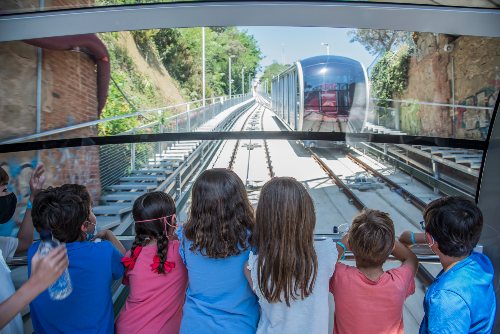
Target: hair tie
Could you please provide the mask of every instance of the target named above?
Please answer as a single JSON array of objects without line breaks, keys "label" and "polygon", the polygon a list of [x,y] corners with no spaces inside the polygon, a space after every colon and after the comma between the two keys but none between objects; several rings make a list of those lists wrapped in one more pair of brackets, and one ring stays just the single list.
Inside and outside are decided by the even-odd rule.
[{"label": "hair tie", "polygon": [[123,276],[123,281],[122,279],[123,284],[128,285],[128,280],[127,273],[133,269],[135,265],[137,259],[142,250],[143,246],[137,246],[134,250],[130,257],[124,256],[121,260],[121,261],[125,268],[125,272]]},{"label": "hair tie", "polygon": [[140,223],[149,222],[157,220],[161,220],[163,222],[164,226],[164,233],[167,237],[168,236],[167,229],[167,225],[171,227],[176,228],[177,226],[177,224],[172,224],[168,223],[168,219],[166,218],[172,217],[172,221],[176,219],[176,214],[171,214],[173,215],[164,216],[157,218],[145,220],[137,221],[134,222],[136,223]]},{"label": "hair tie", "polygon": [[[155,255],[153,259],[153,263],[150,266],[152,271],[156,273],[160,274],[160,272],[159,270],[161,261],[159,256],[157,255]],[[165,262],[163,265],[163,266],[165,273],[169,273],[174,267],[175,269],[175,262],[165,261]]]}]

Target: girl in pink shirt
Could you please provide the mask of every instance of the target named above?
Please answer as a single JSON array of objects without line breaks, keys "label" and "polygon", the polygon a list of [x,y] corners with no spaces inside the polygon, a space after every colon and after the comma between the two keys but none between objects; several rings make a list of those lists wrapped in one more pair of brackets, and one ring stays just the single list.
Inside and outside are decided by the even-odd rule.
[{"label": "girl in pink shirt", "polygon": [[131,250],[127,252],[122,261],[126,268],[123,283],[130,286],[130,292],[123,309],[116,321],[115,327],[116,333],[178,333],[181,319],[187,281],[187,272],[179,253],[179,241],[175,238],[176,218],[176,212],[175,203],[169,195],[162,192],[151,192],[141,196],[134,202],[132,214],[135,221],[135,232],[136,236]]}]

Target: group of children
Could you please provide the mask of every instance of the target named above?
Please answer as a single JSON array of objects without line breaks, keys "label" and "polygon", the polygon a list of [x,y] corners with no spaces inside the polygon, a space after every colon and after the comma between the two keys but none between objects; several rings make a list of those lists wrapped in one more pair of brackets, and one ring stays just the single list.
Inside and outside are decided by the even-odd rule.
[{"label": "group of children", "polygon": [[[139,333],[328,333],[329,306],[328,295],[332,292],[335,302],[334,333],[404,333],[403,305],[407,297],[414,293],[418,260],[406,245],[426,242],[440,259],[444,269],[429,288],[424,301],[425,314],[419,333],[489,333],[492,329],[496,307],[492,265],[486,256],[472,251],[479,239],[483,218],[477,206],[465,199],[450,197],[433,201],[424,213],[425,233],[404,232],[397,241],[393,223],[388,214],[375,210],[365,210],[353,220],[352,226],[341,242],[333,243],[331,239],[314,241],[315,211],[312,199],[301,183],[289,177],[273,178],[263,186],[255,213],[250,203],[243,183],[234,172],[224,169],[211,169],[203,172],[193,185],[189,218],[181,227],[177,225],[175,201],[163,192],[146,193],[134,201],[132,213],[135,223],[135,238],[132,248],[127,252],[110,231],[95,234],[104,241],[92,242],[95,223],[90,197],[83,186],[69,185],[39,191],[33,202],[33,224],[37,230],[50,230],[55,238],[66,244],[73,290],[69,297],[61,301],[52,301],[45,290],[29,304],[35,333]],[[115,323],[110,285],[119,278],[131,289],[126,302]],[[400,267],[386,271],[381,267],[391,254],[402,262]],[[354,254],[356,267],[341,262],[349,249]],[[37,242],[28,249],[29,260],[36,256]]]}]

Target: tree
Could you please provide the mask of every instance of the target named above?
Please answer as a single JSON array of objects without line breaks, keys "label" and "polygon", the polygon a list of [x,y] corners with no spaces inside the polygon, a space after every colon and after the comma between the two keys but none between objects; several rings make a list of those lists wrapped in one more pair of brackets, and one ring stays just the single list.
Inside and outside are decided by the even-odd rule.
[{"label": "tree", "polygon": [[263,74],[260,79],[261,83],[265,82],[267,79],[268,83],[268,93],[272,92],[271,91],[271,86],[272,78],[276,76],[288,68],[291,65],[285,64],[280,64],[275,61],[270,65],[266,67]]},{"label": "tree", "polygon": [[374,55],[380,53],[384,53],[392,50],[396,47],[402,44],[407,44],[411,41],[411,36],[409,32],[400,31],[365,29],[357,29],[348,31],[348,35],[350,38],[350,42],[358,42],[365,47],[365,48],[369,53]]}]

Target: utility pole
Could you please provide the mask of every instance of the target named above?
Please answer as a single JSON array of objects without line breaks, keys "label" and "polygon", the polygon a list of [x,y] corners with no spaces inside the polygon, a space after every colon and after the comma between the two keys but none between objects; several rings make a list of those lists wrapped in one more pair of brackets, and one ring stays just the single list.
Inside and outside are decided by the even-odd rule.
[{"label": "utility pole", "polygon": [[206,101],[206,79],[205,74],[206,76],[205,59],[205,27],[202,27],[202,91],[203,107],[205,107]]},{"label": "utility pole", "polygon": [[232,58],[236,57],[234,55],[230,55],[229,58],[229,76],[228,74],[229,80],[229,99],[231,99],[232,95],[232,85],[231,72],[231,68]]},{"label": "utility pole", "polygon": [[329,44],[324,42],[321,43],[322,46],[326,46],[326,49],[327,55],[331,55],[330,54]]}]

